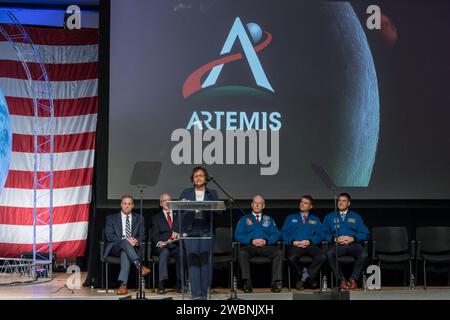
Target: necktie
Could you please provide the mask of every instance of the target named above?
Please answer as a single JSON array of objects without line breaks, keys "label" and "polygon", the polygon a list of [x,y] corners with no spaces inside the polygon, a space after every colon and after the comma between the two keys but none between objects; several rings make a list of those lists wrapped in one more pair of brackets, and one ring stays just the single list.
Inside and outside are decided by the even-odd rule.
[{"label": "necktie", "polygon": [[173,223],[170,215],[170,211],[169,210],[166,214],[167,216],[167,220],[170,228],[172,229],[172,227]]},{"label": "necktie", "polygon": [[306,215],[302,215],[302,220],[304,225],[306,222]]},{"label": "necktie", "polygon": [[345,221],[345,216],[346,214],[345,213],[341,213],[342,222],[343,221]]},{"label": "necktie", "polygon": [[259,215],[256,215],[256,220],[258,224],[260,222],[259,217]]},{"label": "necktie", "polygon": [[126,237],[129,238],[131,237],[131,232],[130,217],[128,214],[126,217]]}]

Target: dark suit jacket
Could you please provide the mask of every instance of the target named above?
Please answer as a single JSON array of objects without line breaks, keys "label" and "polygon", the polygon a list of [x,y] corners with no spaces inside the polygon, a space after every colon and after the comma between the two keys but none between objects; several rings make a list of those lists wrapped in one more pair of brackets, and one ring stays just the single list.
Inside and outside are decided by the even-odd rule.
[{"label": "dark suit jacket", "polygon": [[[122,227],[121,212],[107,216],[106,221],[105,230],[106,244],[105,248],[104,257],[107,257],[115,245],[119,245],[122,240]],[[137,239],[138,241],[137,247],[140,247],[141,243],[144,238],[144,227],[145,229],[144,219],[141,220],[139,214],[133,213],[132,216],[131,226],[132,224],[131,236]]]},{"label": "dark suit jacket", "polygon": [[[171,235],[172,231],[178,232],[179,227],[178,223],[178,216],[177,212],[173,211],[173,217],[172,230],[170,227],[163,211],[161,211],[153,215],[152,220],[151,238],[153,247],[157,249],[156,246],[159,241],[167,241]],[[171,243],[167,246],[169,249],[177,246],[178,242]]]},{"label": "dark suit jacket", "polygon": [[[196,233],[200,232],[201,233],[208,232],[210,228],[210,220],[212,215],[215,211],[203,211],[203,219],[194,219],[194,211],[189,211],[187,212],[183,212],[182,221],[182,228],[181,232],[191,233],[192,232]],[[193,187],[184,189],[179,198],[180,200],[185,199],[192,201],[196,201],[195,189],[196,188]],[[217,191],[213,189],[206,188],[205,192],[204,201],[218,201],[219,199]],[[214,231],[214,225],[213,228]]]}]

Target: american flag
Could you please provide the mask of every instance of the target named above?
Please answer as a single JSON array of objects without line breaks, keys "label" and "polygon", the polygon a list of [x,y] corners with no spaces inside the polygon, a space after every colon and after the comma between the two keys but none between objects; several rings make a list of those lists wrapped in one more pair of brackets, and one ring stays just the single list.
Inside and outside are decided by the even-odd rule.
[{"label": "american flag", "polygon": [[[53,216],[53,252],[59,257],[83,256],[85,252],[89,217],[89,207],[91,198],[98,104],[98,29],[67,30],[38,27],[25,27],[27,32],[39,52],[48,74],[53,97],[55,124],[54,149]],[[0,196],[0,257],[16,257],[25,252],[32,252],[33,244],[33,129],[34,113],[33,96],[27,84],[27,76],[19,59],[10,48],[12,46],[0,35],[0,86],[7,102],[12,130],[12,151],[11,162],[7,179]],[[40,66],[31,60],[27,65],[31,70]]]}]

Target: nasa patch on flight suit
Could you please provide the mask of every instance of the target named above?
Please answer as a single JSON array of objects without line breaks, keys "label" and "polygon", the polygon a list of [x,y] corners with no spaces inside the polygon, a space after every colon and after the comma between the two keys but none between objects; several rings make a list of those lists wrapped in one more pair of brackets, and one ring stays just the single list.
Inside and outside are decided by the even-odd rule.
[{"label": "nasa patch on flight suit", "polygon": [[251,219],[247,218],[246,220],[246,224],[249,225],[253,225],[253,221],[252,223]]},{"label": "nasa patch on flight suit", "polygon": [[310,220],[309,223],[309,224],[314,225],[318,224],[316,223],[318,222],[314,220]]},{"label": "nasa patch on flight suit", "polygon": [[293,222],[291,223],[296,223],[300,220],[293,218],[295,219],[290,220]]},{"label": "nasa patch on flight suit", "polygon": [[270,217],[265,215],[263,215],[263,221],[264,219],[263,226],[264,227],[268,227],[270,224]]},{"label": "nasa patch on flight suit", "polygon": [[352,218],[348,218],[347,221],[350,223],[355,224],[356,223],[356,219]]}]

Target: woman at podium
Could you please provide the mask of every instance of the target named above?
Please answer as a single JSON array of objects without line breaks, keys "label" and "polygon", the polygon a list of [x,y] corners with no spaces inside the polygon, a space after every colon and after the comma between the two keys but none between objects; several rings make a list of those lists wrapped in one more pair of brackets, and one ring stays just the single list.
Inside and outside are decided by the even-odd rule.
[{"label": "woman at podium", "polygon": [[[211,257],[214,239],[212,219],[213,211],[189,211],[183,213],[181,224],[181,233],[185,239],[183,241],[186,252],[192,295],[192,299],[207,299],[208,288],[210,287],[212,278]],[[219,200],[217,191],[206,187],[209,177],[207,170],[202,167],[197,167],[192,170],[191,181],[193,187],[184,189],[179,198],[182,201],[217,201]]]}]

